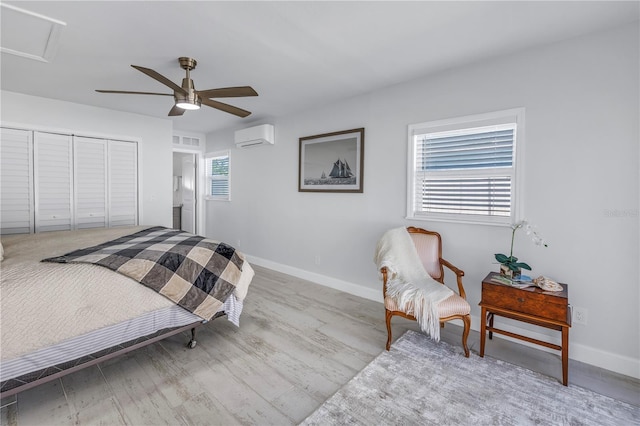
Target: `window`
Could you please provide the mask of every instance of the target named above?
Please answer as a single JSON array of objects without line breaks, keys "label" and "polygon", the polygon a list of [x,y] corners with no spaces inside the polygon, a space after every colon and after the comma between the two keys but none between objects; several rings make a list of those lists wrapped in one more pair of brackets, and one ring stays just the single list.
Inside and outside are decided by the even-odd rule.
[{"label": "window", "polygon": [[458,222],[509,225],[521,216],[517,201],[520,168],[515,146],[522,147],[522,131],[524,124],[524,109],[516,109],[493,113],[414,125],[409,125],[408,194],[407,218],[411,219],[440,220]]},{"label": "window", "polygon": [[219,200],[230,201],[230,162],[229,151],[221,151],[223,152],[210,153],[206,154],[205,159],[206,164],[207,196],[207,200]]}]

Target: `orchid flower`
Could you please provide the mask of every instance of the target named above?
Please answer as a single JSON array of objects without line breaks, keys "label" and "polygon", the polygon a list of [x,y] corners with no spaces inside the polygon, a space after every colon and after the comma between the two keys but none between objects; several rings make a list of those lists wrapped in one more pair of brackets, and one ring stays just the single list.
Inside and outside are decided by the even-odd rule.
[{"label": "orchid flower", "polygon": [[535,229],[535,227],[529,223],[525,221],[523,221],[524,226],[526,235],[530,236],[532,240],[535,245],[540,246],[548,247],[547,243],[540,236]]}]

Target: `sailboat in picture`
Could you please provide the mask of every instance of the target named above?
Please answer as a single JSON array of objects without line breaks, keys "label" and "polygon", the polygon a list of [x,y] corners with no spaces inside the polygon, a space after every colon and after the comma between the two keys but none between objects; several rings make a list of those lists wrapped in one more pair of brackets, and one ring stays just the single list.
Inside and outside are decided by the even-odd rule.
[{"label": "sailboat in picture", "polygon": [[346,160],[343,161],[339,159],[333,164],[333,167],[329,175],[332,178],[350,178],[354,176]]}]

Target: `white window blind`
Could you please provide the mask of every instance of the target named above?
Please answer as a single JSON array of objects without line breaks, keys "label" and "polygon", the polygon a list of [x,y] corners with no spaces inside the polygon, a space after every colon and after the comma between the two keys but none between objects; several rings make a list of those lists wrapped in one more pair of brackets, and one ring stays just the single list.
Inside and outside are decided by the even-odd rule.
[{"label": "white window blind", "polygon": [[[516,166],[516,143],[518,132],[518,120],[511,116],[510,122],[477,126],[477,120],[468,121],[462,120],[458,123],[442,126],[417,125],[410,130],[409,195],[408,218],[421,219],[507,224],[512,223],[515,212]],[[440,130],[443,126],[447,130]]]},{"label": "white window blind", "polygon": [[206,166],[207,192],[207,199],[212,200],[222,200],[226,201],[230,200],[230,159],[228,150],[223,152],[213,153],[206,154],[205,158]]}]

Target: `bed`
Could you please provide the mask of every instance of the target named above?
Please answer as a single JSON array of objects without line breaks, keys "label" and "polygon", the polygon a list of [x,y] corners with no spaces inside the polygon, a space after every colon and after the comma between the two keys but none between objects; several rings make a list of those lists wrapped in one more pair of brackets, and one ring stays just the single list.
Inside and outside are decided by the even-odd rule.
[{"label": "bed", "polygon": [[[239,318],[254,271],[241,253],[229,246],[180,231],[159,227],[127,227],[2,236],[4,258],[0,264],[0,397],[5,397],[184,331],[191,330],[191,339],[187,345],[194,348],[196,327],[223,315],[235,325],[239,325]],[[235,263],[217,275],[203,277],[202,273],[192,280],[218,284],[195,303],[187,296],[192,290],[176,290],[176,276],[165,277],[168,284],[154,288],[153,282],[145,282],[137,276],[153,276],[149,260],[132,259],[134,273],[127,276],[124,263],[117,273],[103,265],[105,256],[99,253],[123,253],[140,258],[140,253],[128,253],[135,244],[123,245],[123,241],[155,240],[159,234],[166,240],[153,245],[153,249],[166,249],[169,254],[152,256],[175,260],[175,250],[189,251],[203,257],[202,246],[217,248],[224,256],[210,255],[211,259],[227,257]],[[79,250],[94,247],[91,251]],[[107,259],[115,258],[106,254]]]}]

